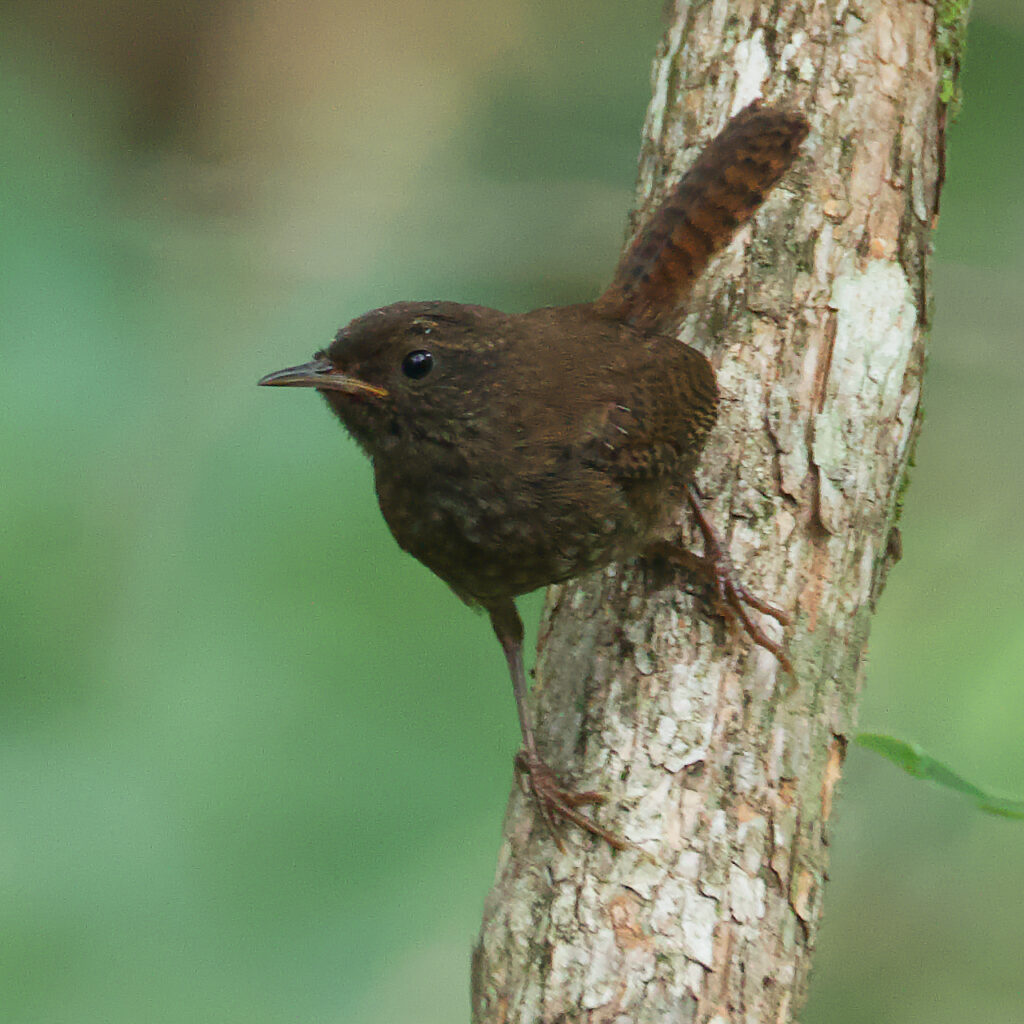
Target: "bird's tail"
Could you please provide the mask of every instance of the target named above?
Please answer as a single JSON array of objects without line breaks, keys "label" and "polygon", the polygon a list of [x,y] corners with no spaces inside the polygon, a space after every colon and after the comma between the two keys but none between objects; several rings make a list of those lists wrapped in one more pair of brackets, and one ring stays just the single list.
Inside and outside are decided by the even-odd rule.
[{"label": "bird's tail", "polygon": [[754,103],[735,115],[705,149],[645,225],[620,260],[612,282],[594,304],[600,314],[650,331],[659,328],[677,311],[713,255],[728,243],[738,228],[752,216],[795,159],[810,127],[801,113]]}]

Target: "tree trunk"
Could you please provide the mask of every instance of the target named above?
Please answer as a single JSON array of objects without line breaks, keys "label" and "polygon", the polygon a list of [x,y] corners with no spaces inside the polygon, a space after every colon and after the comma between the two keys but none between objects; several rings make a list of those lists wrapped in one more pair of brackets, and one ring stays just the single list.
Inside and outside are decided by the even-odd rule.
[{"label": "tree trunk", "polygon": [[[937,23],[949,5],[907,0],[677,1],[654,70],[640,169],[640,209],[646,212],[728,117],[757,96],[805,111],[814,126],[801,158],[758,215],[712,265],[694,293],[678,336],[711,356],[725,400],[697,478],[743,582],[793,615],[787,638],[796,678],[787,677],[773,657],[711,616],[701,585],[655,563],[617,566],[550,591],[541,631],[534,694],[541,750],[575,786],[609,795],[597,818],[654,856],[618,852],[580,830],[565,831],[566,852],[560,855],[530,802],[514,787],[497,872],[474,957],[473,1004],[477,1024],[556,1022],[787,1022],[804,999],[827,871],[828,822],[861,687],[870,614],[899,546],[895,525],[918,422],[928,304],[927,255],[941,185],[944,109],[956,57],[936,52]],[[681,509],[682,534],[699,550],[698,537]]]}]

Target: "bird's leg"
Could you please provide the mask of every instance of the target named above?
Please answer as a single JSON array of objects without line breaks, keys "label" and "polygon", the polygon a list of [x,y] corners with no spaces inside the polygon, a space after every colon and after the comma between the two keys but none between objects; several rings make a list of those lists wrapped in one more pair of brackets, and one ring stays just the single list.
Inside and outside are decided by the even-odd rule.
[{"label": "bird's leg", "polygon": [[686,496],[704,541],[704,552],[701,556],[665,541],[657,542],[648,549],[648,553],[660,556],[703,577],[712,587],[712,598],[716,612],[729,622],[738,622],[754,642],[774,655],[787,672],[793,673],[793,665],[782,643],[772,640],[748,615],[746,605],[777,620],[783,627],[791,621],[786,613],[755,595],[736,579],[731,559],[720,538],[704,509],[695,485],[691,482],[686,485]]},{"label": "bird's leg", "polygon": [[577,808],[603,802],[606,797],[595,791],[577,792],[564,787],[539,754],[526,703],[526,684],[522,653],[523,625],[513,601],[509,599],[489,607],[492,625],[505,654],[509,669],[524,743],[515,758],[515,766],[518,772],[528,776],[530,789],[540,813],[558,849],[564,852],[564,845],[556,827],[556,817],[571,821],[579,827],[603,839],[616,849],[636,848],[632,844],[600,826]]}]

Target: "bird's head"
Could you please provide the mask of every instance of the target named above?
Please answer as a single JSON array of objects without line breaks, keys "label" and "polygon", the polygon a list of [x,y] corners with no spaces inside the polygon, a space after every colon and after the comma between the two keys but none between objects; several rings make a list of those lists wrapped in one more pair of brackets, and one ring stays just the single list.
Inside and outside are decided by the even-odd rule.
[{"label": "bird's head", "polygon": [[485,404],[505,340],[503,327],[508,317],[493,309],[445,302],[398,303],[366,313],[342,328],[328,347],[316,353],[310,362],[268,374],[257,383],[264,386],[310,387],[319,391],[353,436],[372,457],[413,437],[428,438],[444,443],[457,443],[461,432],[466,433]]}]

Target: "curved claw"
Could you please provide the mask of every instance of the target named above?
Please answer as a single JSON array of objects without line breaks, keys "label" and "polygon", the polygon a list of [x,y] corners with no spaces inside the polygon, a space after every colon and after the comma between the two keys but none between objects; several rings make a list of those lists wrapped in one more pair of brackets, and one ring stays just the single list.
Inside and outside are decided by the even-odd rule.
[{"label": "curved claw", "polygon": [[716,613],[731,623],[738,623],[754,643],[771,653],[788,673],[794,674],[793,664],[783,644],[770,638],[764,631],[747,613],[747,606],[778,621],[784,627],[790,624],[790,617],[786,612],[753,594],[747,587],[736,579],[731,559],[703,508],[695,487],[691,482],[686,489],[686,494],[704,541],[704,552],[702,556],[664,541],[651,545],[650,551],[703,576],[712,586],[712,599]]},{"label": "curved claw", "polygon": [[723,589],[718,592],[717,611],[728,621],[738,621],[746,633],[754,642],[774,655],[785,670],[791,674],[794,672],[792,662],[781,643],[770,638],[757,623],[750,618],[744,605],[748,604],[765,614],[772,616],[783,625],[788,624],[788,617],[777,609],[763,601],[751,601],[749,592],[730,578]]},{"label": "curved claw", "polygon": [[730,622],[738,621],[743,629],[754,642],[774,655],[787,672],[793,674],[793,665],[783,645],[769,637],[758,624],[751,619],[746,610],[747,605],[773,618],[784,626],[789,624],[789,616],[780,609],[752,594],[745,585],[736,580],[730,557],[715,539],[714,547],[704,555],[705,568],[713,577],[715,607],[717,613]]},{"label": "curved claw", "polygon": [[614,848],[620,850],[634,849],[648,857],[645,851],[598,824],[591,818],[575,809],[582,806],[602,804],[607,796],[597,791],[576,792],[563,786],[550,768],[540,759],[529,754],[526,749],[521,749],[517,754],[514,761],[517,771],[529,777],[529,787],[542,818],[560,852],[565,852],[564,844],[556,827],[555,816],[571,822],[586,831],[606,841]]}]

